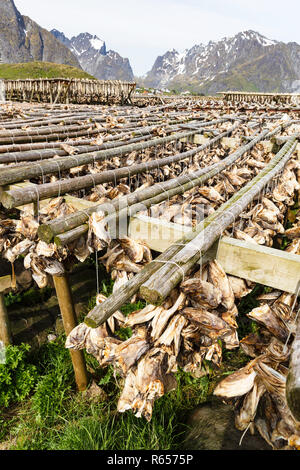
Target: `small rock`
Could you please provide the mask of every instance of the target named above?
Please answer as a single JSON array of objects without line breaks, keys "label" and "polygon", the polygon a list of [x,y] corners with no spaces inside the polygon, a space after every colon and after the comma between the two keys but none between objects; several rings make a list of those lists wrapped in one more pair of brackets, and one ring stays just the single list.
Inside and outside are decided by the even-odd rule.
[{"label": "small rock", "polygon": [[233,409],[231,406],[224,404],[219,400],[213,397],[209,402],[192,411],[188,418],[187,423],[189,430],[184,441],[183,448],[186,450],[272,450],[270,446],[266,443],[257,432],[253,437],[249,430],[244,437],[241,446],[239,444],[243,433],[235,428],[235,421]]},{"label": "small rock", "polygon": [[108,397],[104,390],[100,387],[97,385],[95,381],[93,381],[91,386],[89,387],[87,391],[83,392],[83,396],[87,399],[93,401],[102,402],[107,401]]}]

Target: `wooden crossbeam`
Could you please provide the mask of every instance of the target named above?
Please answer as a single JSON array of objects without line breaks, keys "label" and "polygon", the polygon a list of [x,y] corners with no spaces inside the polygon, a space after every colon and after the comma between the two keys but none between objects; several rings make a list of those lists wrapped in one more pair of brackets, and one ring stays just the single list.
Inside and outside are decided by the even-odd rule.
[{"label": "wooden crossbeam", "polygon": [[[66,194],[63,196],[67,204],[71,204],[78,210],[83,210],[88,208],[94,205],[97,205],[97,202],[93,202]],[[3,187],[0,186],[0,195],[2,190],[6,190],[20,189],[25,188],[29,186],[37,186],[29,181],[25,181],[23,182],[14,184]],[[23,210],[25,209],[32,213],[36,212],[36,203],[29,204],[17,207],[18,210]],[[50,203],[53,198],[44,199],[39,202],[40,208],[46,207]]]},{"label": "wooden crossbeam", "polygon": [[[220,241],[214,244],[206,254],[204,262],[214,259],[219,261],[226,273],[264,285],[290,293],[295,293],[300,276],[300,256],[279,250],[227,237],[223,237]],[[178,240],[179,240],[192,228],[185,226],[167,222],[149,217],[138,215],[131,218],[129,226],[129,235],[132,239],[145,241],[151,249],[162,253]]]},{"label": "wooden crossbeam", "polygon": [[279,250],[227,237],[223,237],[220,241],[217,254],[217,260],[219,261],[226,273],[236,276],[264,285],[290,293],[295,293],[300,277],[300,256]]},{"label": "wooden crossbeam", "polygon": [[0,293],[1,293],[12,287],[12,277],[11,275],[8,275],[0,277]]},{"label": "wooden crossbeam", "polygon": [[5,346],[12,344],[12,337],[10,323],[8,316],[7,311],[4,300],[4,293],[6,290],[11,288],[12,282],[12,278],[10,275],[0,276],[0,341],[2,341]]},{"label": "wooden crossbeam", "polygon": [[[195,134],[195,135],[185,138],[180,139],[180,142],[187,143],[191,143],[199,145],[203,145],[207,143],[210,139],[204,135],[202,134]],[[236,137],[224,137],[220,140],[221,144],[230,149],[235,148],[241,143],[241,139]],[[209,133],[209,131],[206,132]]]},{"label": "wooden crossbeam", "polygon": [[136,215],[130,219],[128,232],[128,236],[136,240],[145,241],[149,247],[153,250],[161,253],[168,249],[171,245],[182,238],[184,234],[190,232],[191,228],[183,225],[173,223],[169,223],[161,219],[158,219],[142,215]]}]

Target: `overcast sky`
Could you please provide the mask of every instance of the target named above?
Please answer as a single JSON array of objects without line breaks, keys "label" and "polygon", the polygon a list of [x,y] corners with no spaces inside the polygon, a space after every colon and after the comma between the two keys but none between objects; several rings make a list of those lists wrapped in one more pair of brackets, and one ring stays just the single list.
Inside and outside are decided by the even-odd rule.
[{"label": "overcast sky", "polygon": [[248,29],[253,29],[270,38],[286,42],[300,42],[300,30],[299,26],[300,8],[300,0],[151,0],[15,0],[15,4],[21,13],[30,17],[46,29],[55,28],[65,33],[68,38],[85,31],[97,35],[106,42],[108,49],[112,49],[129,58],[135,74],[142,75],[149,71],[158,55],[163,55],[169,48],[181,51],[194,45],[220,39]]}]

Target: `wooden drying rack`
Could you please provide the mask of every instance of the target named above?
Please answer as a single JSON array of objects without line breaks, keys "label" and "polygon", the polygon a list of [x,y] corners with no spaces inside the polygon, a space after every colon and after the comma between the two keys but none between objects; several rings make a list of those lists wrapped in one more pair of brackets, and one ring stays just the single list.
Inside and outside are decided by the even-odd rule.
[{"label": "wooden drying rack", "polygon": [[[227,237],[221,237],[206,254],[204,260],[206,262],[212,259],[217,259],[226,273],[232,275],[293,294],[296,292],[300,276],[300,256],[275,249]],[[138,214],[129,219],[128,235],[133,239],[143,241],[153,250],[161,253],[190,231],[190,227]],[[70,333],[76,326],[77,322],[68,275],[66,273],[61,276],[53,276],[54,284],[66,335]],[[12,275],[0,276],[0,339],[6,346],[12,342],[10,323],[4,303],[4,292],[12,288]],[[87,388],[89,380],[82,351],[70,351],[74,369],[76,382],[79,390],[83,391]],[[78,211],[98,204],[65,194],[64,198],[67,203],[71,203]],[[192,139],[193,143],[202,144],[206,138],[201,135],[195,135]],[[9,186],[10,189],[32,185],[30,182],[23,182]],[[236,145],[236,138],[225,138],[227,145],[232,146]],[[40,207],[47,205],[52,199],[40,201]],[[32,211],[36,213],[36,204],[29,204]],[[264,145],[272,147],[272,142],[264,141]],[[298,143],[298,157],[300,161],[300,147]],[[24,206],[17,209],[24,209]]]}]

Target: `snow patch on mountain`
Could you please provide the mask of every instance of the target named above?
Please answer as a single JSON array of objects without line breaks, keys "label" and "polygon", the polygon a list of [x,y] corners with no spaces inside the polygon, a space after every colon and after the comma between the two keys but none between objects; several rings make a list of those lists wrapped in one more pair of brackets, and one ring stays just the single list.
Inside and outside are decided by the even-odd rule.
[{"label": "snow patch on mountain", "polygon": [[146,75],[145,84],[149,86],[161,88],[168,85],[172,80],[187,79],[191,79],[202,83],[213,80],[220,74],[227,73],[235,63],[242,59],[247,60],[268,48],[273,47],[279,44],[277,41],[269,39],[257,32],[251,30],[244,31],[232,37],[226,37],[218,41],[211,41],[206,44],[199,44],[180,52],[174,49],[169,50],[162,56],[158,57],[151,70]]}]

